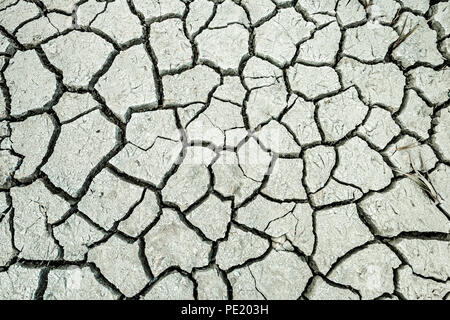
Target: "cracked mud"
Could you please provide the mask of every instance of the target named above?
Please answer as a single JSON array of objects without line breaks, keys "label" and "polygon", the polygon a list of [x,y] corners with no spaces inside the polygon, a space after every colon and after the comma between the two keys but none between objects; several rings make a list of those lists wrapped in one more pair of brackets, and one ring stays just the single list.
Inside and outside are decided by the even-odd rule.
[{"label": "cracked mud", "polygon": [[446,1],[410,0],[39,0],[1,0],[0,13],[0,299],[450,299],[450,3]]}]

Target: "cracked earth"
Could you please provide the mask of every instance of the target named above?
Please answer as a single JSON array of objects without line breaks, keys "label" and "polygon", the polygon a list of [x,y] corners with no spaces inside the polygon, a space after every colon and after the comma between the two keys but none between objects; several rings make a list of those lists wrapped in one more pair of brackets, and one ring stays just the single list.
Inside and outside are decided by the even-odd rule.
[{"label": "cracked earth", "polygon": [[2,0],[0,10],[0,299],[450,299],[450,3],[446,1],[411,0],[106,0]]}]

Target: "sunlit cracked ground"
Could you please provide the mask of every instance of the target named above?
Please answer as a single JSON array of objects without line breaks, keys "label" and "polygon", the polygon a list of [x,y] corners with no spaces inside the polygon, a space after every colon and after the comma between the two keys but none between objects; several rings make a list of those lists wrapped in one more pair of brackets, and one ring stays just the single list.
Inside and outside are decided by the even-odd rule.
[{"label": "sunlit cracked ground", "polygon": [[97,0],[0,0],[0,299],[450,299],[450,109],[449,105],[450,5],[448,1],[406,0],[302,0],[214,0]]}]

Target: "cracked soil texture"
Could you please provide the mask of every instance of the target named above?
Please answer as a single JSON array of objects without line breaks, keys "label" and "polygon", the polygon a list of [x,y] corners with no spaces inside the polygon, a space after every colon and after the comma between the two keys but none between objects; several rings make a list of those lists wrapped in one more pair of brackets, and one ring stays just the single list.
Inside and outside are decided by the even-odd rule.
[{"label": "cracked soil texture", "polygon": [[450,299],[450,2],[419,0],[4,0],[0,1],[0,299],[440,299]]}]

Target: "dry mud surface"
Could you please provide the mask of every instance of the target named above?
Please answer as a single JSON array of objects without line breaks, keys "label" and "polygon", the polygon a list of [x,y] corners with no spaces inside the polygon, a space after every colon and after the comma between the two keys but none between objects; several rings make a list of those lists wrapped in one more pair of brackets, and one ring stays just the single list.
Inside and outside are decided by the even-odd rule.
[{"label": "dry mud surface", "polygon": [[450,4],[446,1],[411,0],[224,0],[28,0],[2,0],[0,10],[0,299],[450,299],[450,68]]}]

